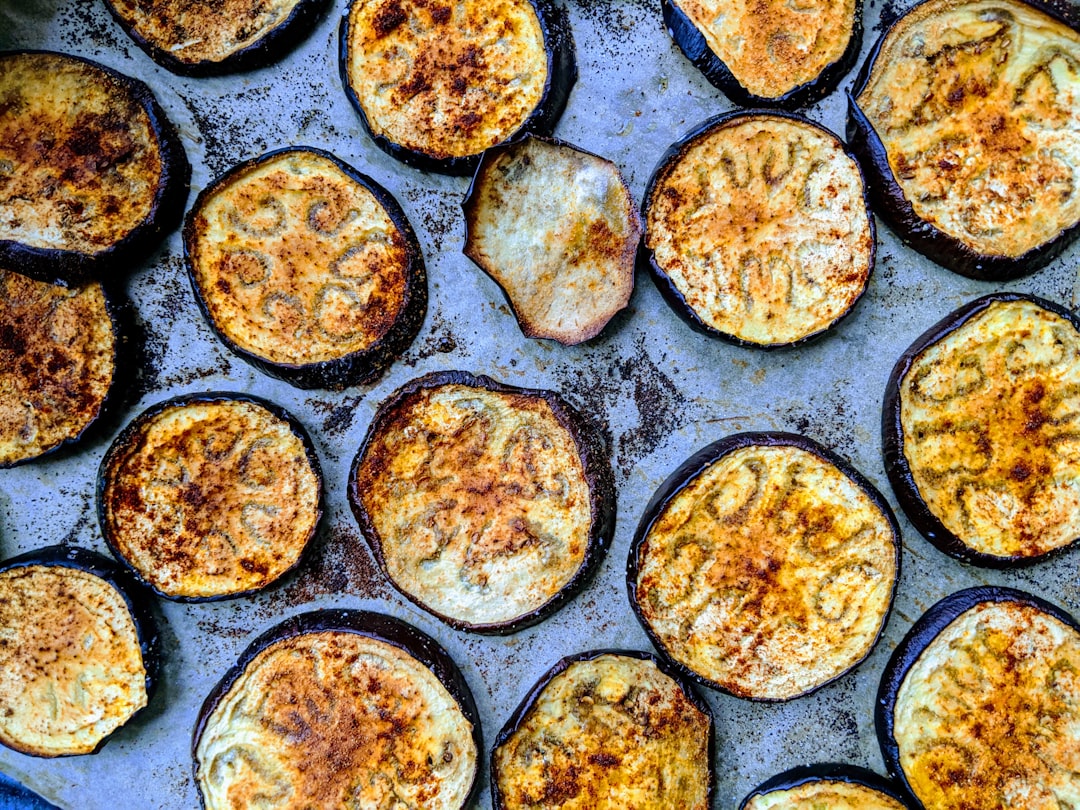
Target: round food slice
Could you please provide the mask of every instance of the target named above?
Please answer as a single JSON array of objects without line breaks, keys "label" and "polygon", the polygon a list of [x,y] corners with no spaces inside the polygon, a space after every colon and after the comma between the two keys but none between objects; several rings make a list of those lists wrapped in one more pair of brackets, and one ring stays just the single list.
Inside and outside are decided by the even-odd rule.
[{"label": "round food slice", "polygon": [[957,592],[937,603],[917,621],[894,652],[884,672],[876,704],[876,730],[888,771],[928,810],[967,810],[971,808],[1060,808],[1080,803],[1077,759],[1080,748],[1080,704],[1077,699],[1080,668],[1080,626],[1068,613],[1034,596],[1008,588],[980,587]]},{"label": "round food slice", "polygon": [[1080,414],[1080,319],[1061,306],[1024,294],[998,293],[981,297],[947,316],[916,340],[895,365],[886,391],[882,423],[885,466],[897,498],[913,525],[940,550],[969,563],[999,567],[1031,563],[1080,539],[1080,445],[1075,423]]},{"label": "round food slice", "polygon": [[836,136],[808,120],[785,114],[740,113],[711,119],[670,148],[654,173],[645,194],[646,247],[654,280],[671,307],[696,330],[742,345],[769,348],[799,344],[829,329],[852,310],[867,287],[874,263],[875,233],[860,167]]},{"label": "round food slice", "polygon": [[270,64],[303,39],[312,29],[328,5],[327,0],[223,0],[213,3],[202,0],[106,0],[107,7],[124,30],[154,61],[175,73],[192,76],[205,76],[252,69]]},{"label": "round food slice", "polygon": [[862,767],[833,763],[795,767],[766,781],[749,794],[740,806],[740,810],[908,810],[909,804],[902,792],[892,782]]},{"label": "round food slice", "polygon": [[464,252],[501,287],[513,309],[522,331],[527,337],[552,339],[571,346],[596,336],[628,302],[633,289],[635,260],[641,233],[640,215],[616,164],[565,143],[532,137],[486,151],[463,205],[467,232]]},{"label": "round food slice", "polygon": [[517,388],[457,370],[426,375],[405,385],[380,406],[351,469],[349,495],[354,514],[384,573],[405,596],[456,628],[481,632],[510,633],[544,619],[584,584],[610,542],[614,526],[615,494],[609,461],[593,426],[555,392]]},{"label": "round food slice", "polygon": [[102,555],[72,546],[54,546],[24,554],[0,564],[0,706],[0,744],[32,756],[51,757],[97,753],[112,733],[145,708],[153,692],[159,665],[158,638],[147,595],[117,564]]},{"label": "round food slice", "polygon": [[744,107],[765,106],[799,107],[819,100],[834,90],[842,77],[851,69],[858,55],[862,40],[861,3],[855,1],[799,0],[662,0],[663,16],[669,32],[686,57],[718,88],[736,103]]},{"label": "round food slice", "polygon": [[550,0],[461,0],[455,4],[425,0],[353,0],[342,22],[340,36],[340,67],[345,91],[377,146],[396,158],[421,169],[460,175],[473,173],[483,151],[525,131],[549,136],[563,111],[577,76],[574,47],[567,12]]},{"label": "round food slice", "polygon": [[373,381],[412,341],[423,323],[427,305],[426,273],[419,243],[402,209],[386,189],[325,151],[303,147],[272,152],[234,167],[201,192],[187,219],[184,230],[186,261],[197,301],[211,326],[229,348],[264,371],[303,388],[340,388]]},{"label": "round food slice", "polygon": [[1005,280],[1032,272],[1057,256],[1078,233],[1080,203],[1075,177],[1080,163],[1080,34],[1058,17],[1069,4],[1029,4],[1015,0],[928,0],[898,19],[877,42],[849,98],[849,138],[870,176],[876,210],[907,244],[950,270],[976,279]]},{"label": "round food slice", "polygon": [[75,441],[103,414],[117,375],[118,327],[113,308],[100,283],[92,283],[77,289],[64,288],[0,269],[0,468],[31,461]]},{"label": "round food slice", "polygon": [[208,696],[199,714],[192,745],[195,777],[206,810],[240,810],[244,808],[347,807],[376,808],[421,807],[427,810],[460,810],[471,805],[477,787],[478,753],[482,748],[479,717],[468,685],[447,653],[431,638],[401,621],[377,614],[350,610],[324,610],[292,617],[256,639]]},{"label": "round food slice", "polygon": [[713,784],[713,727],[710,709],[690,688],[649,654],[632,651],[600,650],[565,657],[540,679],[498,735],[491,757],[492,802],[495,810],[622,810],[629,807],[638,810],[709,810]]},{"label": "round food slice", "polygon": [[840,458],[805,437],[783,433],[749,433],[730,436],[704,448],[680,466],[656,492],[641,519],[631,548],[627,578],[632,607],[655,645],[676,667],[701,683],[739,697],[765,701],[789,700],[816,690],[852,669],[868,655],[885,626],[898,578],[900,559],[900,531],[887,502],[867,480]]},{"label": "round food slice", "polygon": [[0,265],[43,281],[74,286],[91,278],[124,273],[153,251],[163,234],[179,222],[187,196],[190,168],[180,140],[147,85],[86,59],[50,52],[0,52]]},{"label": "round food slice", "polygon": [[253,397],[222,392],[183,396],[157,404],[140,415],[118,436],[102,461],[98,487],[98,514],[103,536],[115,555],[161,596],[182,601],[198,601],[236,596],[263,588],[296,566],[316,528],[321,515],[322,477],[315,451],[302,426],[281,408]]}]

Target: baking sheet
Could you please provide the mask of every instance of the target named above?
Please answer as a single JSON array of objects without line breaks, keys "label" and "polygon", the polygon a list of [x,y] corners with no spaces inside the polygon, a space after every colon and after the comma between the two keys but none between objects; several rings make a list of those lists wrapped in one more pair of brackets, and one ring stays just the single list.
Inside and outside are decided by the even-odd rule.
[{"label": "baking sheet", "polygon": [[[161,603],[165,663],[159,689],[147,711],[118,732],[98,755],[44,761],[0,749],[0,768],[65,808],[190,808],[198,805],[189,752],[191,730],[204,696],[254,637],[288,615],[330,606],[372,609],[403,618],[437,639],[457,661],[476,696],[487,746],[538,676],[564,655],[598,647],[651,648],[628,605],[623,572],[636,521],[655,488],[691,453],[713,440],[743,430],[791,430],[805,434],[849,458],[897,507],[882,466],[879,431],[881,397],[892,364],[913,339],[957,305],[996,289],[1024,290],[1076,307],[1078,246],[1032,277],[1006,285],[980,283],[952,274],[909,250],[880,222],[877,267],[869,288],[853,315],[824,339],[795,350],[768,353],[734,347],[694,333],[668,309],[647,276],[639,274],[630,307],[589,345],[570,348],[522,337],[499,289],[460,253],[464,230],[459,206],[469,181],[412,170],[376,149],[344,96],[337,73],[337,28],[347,2],[336,0],[309,39],[277,65],[242,75],[186,80],[159,68],[128,39],[98,0],[5,0],[0,6],[0,48],[49,48],[89,57],[148,82],[179,131],[193,167],[191,198],[214,177],[239,161],[285,145],[304,144],[328,149],[387,187],[400,201],[418,234],[428,266],[431,303],[424,326],[412,346],[378,383],[337,393],[302,391],[259,373],[224,349],[202,320],[186,278],[178,232],[132,274],[128,289],[147,332],[148,367],[139,401],[125,418],[162,399],[187,392],[218,390],[253,392],[286,407],[306,425],[319,451],[328,492],[328,515],[302,569],[257,597],[212,604]],[[455,632],[397,595],[379,573],[346,505],[347,470],[378,403],[407,379],[450,367],[486,374],[510,384],[554,388],[600,423],[609,437],[618,490],[618,521],[613,545],[592,582],[560,612],[534,628],[500,639]],[[962,565],[930,547],[897,510],[905,539],[897,601],[884,636],[870,657],[855,671],[813,695],[783,704],[755,704],[702,689],[717,718],[717,807],[732,808],[760,781],[800,763],[841,760],[885,772],[871,720],[877,683],[891,650],[924,609],[948,593],[976,584],[1006,584],[1036,593],[1075,614],[1080,612],[1076,549],[1020,572],[993,572]],[[637,199],[663,149],[700,121],[734,107],[686,61],[663,28],[658,0],[568,0],[581,75],[555,135],[619,163]],[[96,470],[112,434],[62,458],[0,472],[0,557],[64,541],[107,553],[96,523],[93,495]],[[834,94],[807,110],[810,117],[843,134],[848,75]],[[872,1],[866,8],[862,61],[892,10]],[[478,807],[490,808],[486,763]]]}]

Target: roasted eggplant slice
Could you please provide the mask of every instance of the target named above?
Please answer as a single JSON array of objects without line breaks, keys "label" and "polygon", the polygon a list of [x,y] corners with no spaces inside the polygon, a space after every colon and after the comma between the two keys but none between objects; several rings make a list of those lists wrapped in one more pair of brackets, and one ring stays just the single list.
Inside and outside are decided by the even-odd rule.
[{"label": "roasted eggplant slice", "polygon": [[892,782],[865,768],[835,763],[827,763],[793,768],[767,780],[749,794],[740,806],[740,810],[906,810],[910,807],[906,797]]},{"label": "roasted eggplant slice", "polygon": [[98,514],[103,536],[115,555],[161,596],[182,601],[198,601],[236,596],[263,588],[297,565],[321,518],[322,479],[316,453],[302,426],[285,411],[255,397],[222,393],[183,396],[160,403],[141,414],[118,436],[102,461],[98,486]]},{"label": "roasted eggplant slice", "polygon": [[783,433],[749,433],[730,436],[704,448],[679,467],[656,492],[641,519],[630,552],[627,582],[633,609],[656,647],[684,673],[704,684],[736,696],[765,701],[789,700],[809,693],[848,672],[868,655],[885,625],[891,607],[900,565],[900,530],[886,501],[866,479],[836,455],[803,436]]},{"label": "roasted eggplant slice", "polygon": [[426,375],[405,385],[380,406],[351,469],[349,495],[354,514],[384,573],[406,597],[458,629],[506,634],[543,620],[584,584],[610,542],[614,526],[615,504],[613,478],[607,456],[593,426],[555,392],[517,388],[457,370]]},{"label": "roasted eggplant slice", "polygon": [[79,439],[102,414],[117,376],[117,360],[120,335],[114,309],[101,285],[94,282],[76,290],[64,288],[0,269],[0,468],[31,461]]},{"label": "roasted eggplant slice", "polygon": [[310,32],[328,5],[328,0],[226,0],[210,3],[205,0],[105,0],[106,6],[127,34],[158,64],[180,75],[207,76],[251,69],[269,64],[282,56]]},{"label": "roasted eggplant slice", "polygon": [[639,212],[617,165],[565,143],[530,137],[485,152],[463,206],[466,222],[465,253],[501,287],[510,303],[523,333],[529,338],[550,338],[570,346],[595,337],[615,314],[626,306],[633,289],[635,258],[642,231]]},{"label": "roasted eggplant slice", "polygon": [[650,180],[645,197],[645,246],[654,280],[671,307],[696,330],[746,346],[773,348],[801,343],[827,330],[848,314],[865,291],[874,264],[875,234],[860,167],[836,136],[808,120],[791,115],[754,112],[725,115],[710,119],[668,150]]},{"label": "roasted eggplant slice", "polygon": [[403,622],[379,614],[347,610],[323,610],[292,617],[257,638],[207,697],[199,714],[192,745],[196,780],[203,808],[300,807],[424,808],[428,810],[461,810],[470,804],[477,788],[478,756],[483,746],[478,714],[469,687],[448,654],[431,638]]},{"label": "roasted eggplant slice", "polygon": [[24,554],[0,564],[0,718],[0,744],[33,756],[50,757],[97,753],[111,734],[145,708],[153,693],[159,665],[159,642],[148,595],[125,571],[103,555],[72,546],[54,546]]},{"label": "roasted eggplant slice", "polygon": [[671,36],[689,60],[735,103],[744,106],[780,106],[792,108],[815,102],[830,93],[855,63],[862,40],[861,3],[853,0],[834,3],[827,0],[735,0],[662,0],[663,16]]},{"label": "roasted eggplant slice", "polygon": [[888,770],[928,810],[967,810],[971,808],[1055,808],[1076,805],[1080,798],[1077,774],[1080,672],[1080,626],[1068,613],[1038,598],[1009,588],[979,587],[957,592],[934,605],[912,628],[894,652],[884,672],[876,704],[876,729]]},{"label": "roasted eggplant slice", "polygon": [[426,273],[419,243],[402,209],[386,189],[327,152],[305,147],[276,151],[238,165],[199,194],[184,228],[186,259],[196,298],[209,323],[229,348],[264,371],[303,388],[339,388],[373,381],[412,341],[423,323],[427,305]]},{"label": "roasted eggplant slice", "polygon": [[550,135],[563,111],[577,75],[574,47],[567,12],[552,0],[462,0],[454,4],[418,0],[353,0],[342,22],[340,36],[340,68],[346,93],[376,145],[397,159],[421,169],[459,175],[472,174],[484,150],[523,132]]},{"label": "roasted eggplant slice", "polygon": [[1080,454],[1075,423],[1080,414],[1080,320],[1068,310],[1044,300],[1023,294],[999,293],[981,297],[946,317],[915,341],[895,365],[886,392],[882,421],[884,464],[898,500],[914,526],[940,550],[969,563],[999,567],[1034,562],[1049,553],[1067,547],[1080,538]]},{"label": "roasted eggplant slice", "polygon": [[710,709],[691,689],[650,654],[632,651],[600,650],[565,657],[539,680],[498,735],[491,757],[492,798],[495,810],[530,810],[534,808],[594,810],[671,810],[709,810],[713,783],[713,724]]},{"label": "roasted eggplant slice", "polygon": [[77,286],[92,277],[117,276],[142,260],[180,219],[187,196],[190,168],[177,135],[147,85],[86,59],[50,52],[0,52],[0,265],[49,283]]},{"label": "roasted eggplant slice", "polygon": [[907,244],[948,269],[975,279],[1006,280],[1034,271],[1059,254],[1076,235],[1080,216],[1080,191],[1076,184],[1080,147],[1080,34],[1056,17],[1017,0],[928,0],[894,23],[875,46],[849,98],[849,140],[868,171],[876,210]]}]

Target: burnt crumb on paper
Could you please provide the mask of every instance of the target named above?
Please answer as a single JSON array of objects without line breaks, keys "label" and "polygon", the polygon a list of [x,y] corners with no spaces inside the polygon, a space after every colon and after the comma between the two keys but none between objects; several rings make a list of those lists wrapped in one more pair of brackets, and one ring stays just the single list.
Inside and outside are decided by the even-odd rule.
[{"label": "burnt crumb on paper", "polygon": [[856,455],[857,445],[862,443],[852,428],[856,413],[848,397],[835,390],[825,395],[814,397],[812,401],[789,405],[778,413],[778,426],[783,430],[788,430],[808,437],[850,459]]},{"label": "burnt crumb on paper", "polygon": [[459,348],[459,341],[448,323],[437,310],[431,310],[430,315],[430,325],[427,330],[428,334],[421,340],[416,341],[403,355],[400,360],[402,364],[411,368],[415,367],[419,361],[428,359],[439,354],[451,354]]},{"label": "burnt crumb on paper", "polygon": [[[243,160],[261,155],[268,150],[267,139],[253,134],[263,131],[266,125],[261,111],[268,105],[266,97],[270,91],[266,88],[255,88],[212,101],[202,100],[195,101],[182,94],[178,94],[189,110],[203,140],[205,147],[204,161],[212,177],[219,176]],[[239,110],[252,110],[259,118],[243,115]]]},{"label": "burnt crumb on paper", "polygon": [[460,207],[460,195],[456,190],[452,192],[411,185],[406,185],[401,192],[401,196],[410,203],[415,213],[410,219],[424,248],[425,256],[432,256],[443,251],[449,247],[457,249],[464,243],[464,217]]},{"label": "burnt crumb on paper", "polygon": [[357,529],[339,524],[319,533],[312,541],[312,547],[306,555],[294,577],[274,593],[268,608],[278,613],[282,603],[287,607],[296,607],[326,595],[349,594],[368,599],[388,598],[392,593],[390,587]]},{"label": "burnt crumb on paper", "polygon": [[364,398],[363,394],[337,401],[312,398],[307,400],[305,404],[312,411],[323,416],[322,429],[326,435],[336,437],[345,434],[352,426],[357,409]]},{"label": "burnt crumb on paper", "polygon": [[104,3],[92,2],[69,2],[66,8],[66,13],[56,15],[62,24],[60,39],[73,53],[86,54],[88,44],[98,49],[98,54],[121,52],[130,57],[131,53],[127,46],[130,42],[129,38],[120,30],[106,10]]}]

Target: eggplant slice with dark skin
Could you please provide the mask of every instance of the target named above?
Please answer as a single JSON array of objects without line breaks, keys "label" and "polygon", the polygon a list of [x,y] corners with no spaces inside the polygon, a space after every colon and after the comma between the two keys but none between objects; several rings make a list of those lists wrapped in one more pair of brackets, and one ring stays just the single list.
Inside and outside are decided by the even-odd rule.
[{"label": "eggplant slice with dark skin", "polygon": [[847,673],[867,657],[886,625],[899,575],[901,534],[888,504],[874,487],[845,461],[806,437],[785,433],[744,433],[723,438],[694,454],[661,485],[645,509],[632,544],[627,569],[627,583],[632,609],[657,649],[677,670],[699,683],[739,697],[760,701],[786,701],[811,693]]},{"label": "eggplant slice with dark skin", "polygon": [[757,111],[729,113],[706,121],[666,151],[650,180],[644,198],[645,233],[642,254],[661,293],[673,310],[695,330],[742,346],[768,349],[795,346],[825,333],[852,311],[866,289],[875,261],[875,231],[860,167],[837,136],[809,120],[790,114]]},{"label": "eggplant slice with dark skin", "polygon": [[955,593],[935,604],[917,621],[894,652],[882,676],[875,712],[877,734],[887,769],[914,797],[913,806],[934,810],[959,810],[976,807],[1064,807],[1076,801],[1077,730],[1080,720],[1076,699],[1080,666],[1080,625],[1067,612],[1033,595],[1003,587],[975,587]]},{"label": "eggplant slice with dark skin", "polygon": [[52,546],[20,555],[0,564],[0,628],[5,642],[0,648],[0,703],[6,708],[0,715],[0,744],[32,756],[53,757],[97,753],[113,732],[141,712],[153,696],[160,664],[160,644],[149,593],[115,562],[97,553],[73,546]]},{"label": "eggplant slice with dark skin", "polygon": [[764,3],[745,0],[661,0],[664,21],[675,43],[706,79],[742,107],[778,107],[793,109],[815,102],[832,92],[857,59],[862,39],[862,3],[856,0],[833,3],[823,0],[794,3],[787,0],[768,0]]},{"label": "eggplant slice with dark skin", "polygon": [[539,807],[572,810],[618,810],[631,806],[638,810],[709,810],[715,778],[713,717],[707,704],[674,671],[648,653],[622,650],[598,650],[567,656],[550,669],[530,691],[497,736],[491,755],[492,802],[494,810],[515,810]]},{"label": "eggplant slice with dark skin", "polygon": [[1075,91],[1080,64],[1080,37],[1077,12],[1066,4],[1023,3],[1018,0],[927,0],[893,23],[873,48],[849,95],[848,139],[868,174],[875,210],[907,245],[952,271],[974,279],[1004,281],[1036,271],[1061,253],[1080,231],[1080,194],[1074,179],[1080,164],[1074,157],[1080,145],[1080,96]]},{"label": "eggplant slice with dark skin", "polygon": [[203,189],[189,213],[184,230],[185,257],[195,297],[207,321],[228,348],[263,371],[302,388],[338,389],[373,382],[411,343],[421,327],[427,310],[427,276],[419,242],[401,207],[385,188],[329,153],[308,146],[277,150],[238,165]]},{"label": "eggplant slice with dark skin", "polygon": [[403,595],[457,629],[505,635],[536,623],[555,611],[587,582],[611,541],[615,517],[615,492],[609,459],[597,429],[555,392],[513,387],[457,370],[430,374],[407,383],[379,407],[354,462],[349,481],[349,499],[354,514],[383,572]]},{"label": "eggplant slice with dark skin", "polygon": [[426,0],[353,0],[341,22],[339,66],[345,91],[375,144],[393,157],[419,169],[455,175],[472,175],[484,151],[521,133],[552,134],[577,78],[575,50],[568,15],[554,0],[465,0],[455,6]]},{"label": "eggplant slice with dark skin", "polygon": [[139,416],[118,436],[102,460],[98,484],[98,516],[102,534],[115,556],[162,597],[185,602],[230,598],[260,590],[298,566],[322,516],[322,479],[316,452],[302,425],[280,407],[248,395],[208,393],[182,396],[156,404]]},{"label": "eggplant slice with dark skin", "polygon": [[[398,806],[394,796],[412,806],[440,810],[460,810],[471,806],[478,786],[479,756],[483,749],[479,716],[468,684],[446,651],[430,637],[398,619],[364,611],[335,609],[310,612],[293,617],[259,635],[210,693],[199,712],[192,743],[194,774],[203,808],[248,807],[253,797],[272,795],[288,807]],[[240,759],[251,767],[230,766]]]},{"label": "eggplant slice with dark skin", "polygon": [[51,283],[76,287],[93,278],[103,279],[120,276],[145,259],[182,217],[191,170],[179,137],[146,84],[86,59],[47,51],[0,52],[0,266]]},{"label": "eggplant slice with dark skin", "polygon": [[511,306],[522,332],[528,337],[553,339],[567,346],[595,338],[615,314],[627,306],[633,289],[635,260],[642,229],[639,211],[616,164],[564,142],[528,136],[486,151],[462,205],[466,222],[465,254],[499,285]]},{"label": "eggplant slice with dark skin", "polygon": [[822,807],[831,810],[908,810],[911,806],[907,797],[893,782],[865,768],[839,763],[825,763],[796,767],[770,778],[756,788],[744,799],[738,810],[815,810]]},{"label": "eggplant slice with dark skin", "polygon": [[204,0],[105,0],[106,5],[118,23],[140,48],[156,62],[174,73],[189,76],[209,76],[248,70],[271,64],[297,45],[310,33],[329,5],[329,0],[220,0],[211,4]]},{"label": "eggplant slice with dark skin", "polygon": [[882,416],[882,439],[885,468],[899,503],[916,529],[940,550],[967,563],[994,567],[1008,567],[1033,563],[1073,545],[1080,536],[1080,459],[1075,448],[1076,422],[1080,412],[1080,318],[1057,304],[1023,293],[996,293],[979,298],[953,312],[918,338],[896,363],[887,385]]}]

